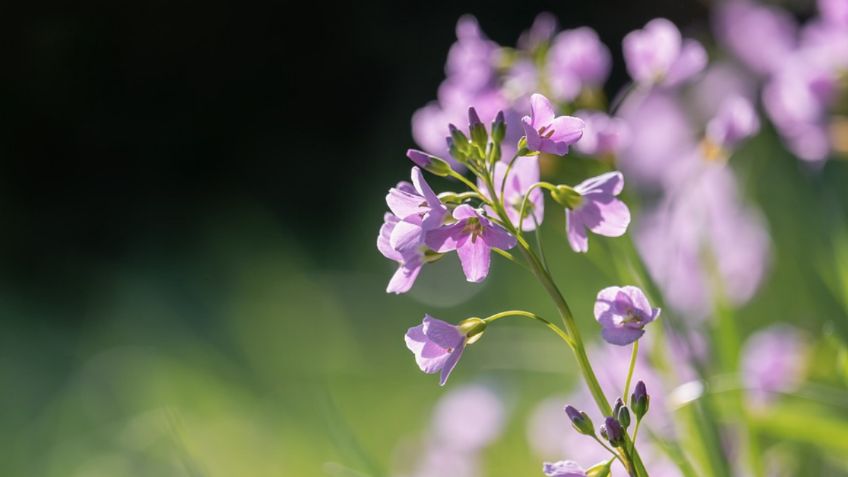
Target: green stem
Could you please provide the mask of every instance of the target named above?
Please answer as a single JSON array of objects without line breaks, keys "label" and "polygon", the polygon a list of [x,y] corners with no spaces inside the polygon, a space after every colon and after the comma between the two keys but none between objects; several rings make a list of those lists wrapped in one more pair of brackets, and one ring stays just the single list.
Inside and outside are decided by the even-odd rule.
[{"label": "green stem", "polygon": [[539,321],[553,331],[570,346],[572,346],[572,340],[562,329],[543,318],[531,312],[520,310],[507,310],[482,319],[487,323],[489,323],[505,317],[523,317]]},{"label": "green stem", "polygon": [[639,340],[636,340],[633,345],[631,358],[629,368],[624,387],[622,400],[626,405],[628,402],[628,396],[632,378],[634,371],[638,353],[639,345]]}]

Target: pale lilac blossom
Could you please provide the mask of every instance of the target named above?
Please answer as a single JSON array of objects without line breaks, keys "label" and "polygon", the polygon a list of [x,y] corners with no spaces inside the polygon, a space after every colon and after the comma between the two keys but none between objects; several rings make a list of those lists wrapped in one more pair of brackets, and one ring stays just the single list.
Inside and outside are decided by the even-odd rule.
[{"label": "pale lilac blossom", "polygon": [[390,209],[400,220],[394,227],[389,238],[389,245],[394,249],[404,253],[410,249],[419,248],[424,240],[424,234],[440,226],[448,212],[447,208],[441,201],[426,181],[420,167],[414,166],[411,173],[412,184],[405,182],[400,183],[389,191],[386,201]]},{"label": "pale lilac blossom", "polygon": [[624,183],[622,174],[618,172],[610,172],[589,179],[577,185],[573,189],[579,197],[573,205],[566,207],[566,225],[568,239],[572,249],[577,252],[588,252],[588,231],[608,237],[618,237],[625,233],[630,222],[630,212],[626,204],[617,198],[623,188]]},{"label": "pale lilac blossom", "polygon": [[826,22],[838,28],[848,28],[848,0],[818,0],[818,8],[822,19]]},{"label": "pale lilac blossom", "polygon": [[759,131],[760,125],[757,113],[750,101],[740,96],[730,96],[722,102],[717,115],[706,126],[706,137],[714,144],[726,149],[732,149],[742,141],[754,135]]},{"label": "pale lilac blossom", "polygon": [[533,94],[530,99],[531,105],[531,114],[522,118],[523,125],[528,149],[532,151],[539,151],[561,156],[566,154],[570,145],[575,143],[581,138],[584,125],[583,121],[578,118],[567,116],[556,116],[552,103],[544,96],[539,94]]},{"label": "pale lilac blossom", "polygon": [[572,101],[579,95],[581,90],[585,88],[600,88],[608,77],[611,67],[611,55],[608,48],[601,42],[596,32],[587,26],[574,29],[562,31],[554,39],[548,54],[548,81],[554,98],[561,101]]},{"label": "pale lilac blossom", "polygon": [[490,388],[480,384],[471,384],[454,389],[440,399],[435,408],[432,420],[432,438],[441,446],[467,453],[480,451],[490,444],[502,434],[506,417],[506,410],[501,397]]},{"label": "pale lilac blossom", "polygon": [[432,231],[427,234],[426,243],[430,248],[440,253],[456,250],[464,272],[468,281],[477,283],[485,279],[489,272],[491,249],[496,248],[503,250],[510,249],[516,245],[516,238],[499,226],[491,222],[480,209],[476,209],[465,203],[453,210],[454,223]]},{"label": "pale lilac blossom", "polygon": [[639,288],[632,286],[619,287],[614,286],[603,289],[598,293],[594,307],[594,314],[596,319],[602,327],[602,336],[604,340],[613,345],[624,346],[632,343],[644,335],[644,327],[658,317],[661,309],[651,307],[643,292]]},{"label": "pale lilac blossom", "polygon": [[596,156],[616,154],[623,148],[629,138],[627,125],[622,119],[610,116],[600,111],[583,110],[575,112],[575,116],[583,120],[585,125],[581,139],[575,144],[575,148],[582,154]]},{"label": "pale lilac blossom", "polygon": [[377,241],[377,248],[385,257],[398,263],[398,268],[390,280],[386,292],[398,294],[405,293],[410,290],[419,274],[424,262],[424,253],[419,249],[409,249],[403,252],[394,249],[390,244],[390,237],[400,221],[400,219],[391,213],[386,213],[384,217],[384,224],[381,226]]},{"label": "pale lilac blossom", "polygon": [[802,381],[805,368],[808,347],[801,333],[796,329],[788,325],[774,325],[757,332],[748,338],[742,350],[742,381],[751,399],[757,402],[767,402],[773,399],[777,393],[785,393],[795,391]]},{"label": "pale lilac blossom", "polygon": [[673,23],[663,18],[657,18],[647,23],[643,29],[631,32],[623,39],[623,49],[627,70],[633,80],[641,84],[671,87],[681,84],[703,70],[707,63],[707,54],[702,45],[695,40],[682,38],[681,33]]},{"label": "pale lilac blossom", "polygon": [[766,5],[749,1],[728,1],[719,5],[715,12],[713,19],[714,30],[718,41],[739,59],[744,65],[757,74],[766,76],[776,71],[797,46],[798,24],[790,13],[774,5]]},{"label": "pale lilac blossom", "polygon": [[544,463],[543,468],[544,474],[548,477],[586,477],[586,471],[574,461],[560,461],[552,463]]},{"label": "pale lilac blossom", "polygon": [[[502,184],[504,193],[502,198],[506,211],[511,223],[515,226],[519,226],[520,210],[525,196],[530,187],[539,182],[540,178],[539,162],[537,157],[525,156],[516,159],[507,178],[503,177],[508,167],[507,163],[500,161],[495,164],[493,177],[496,193],[500,198]],[[535,229],[537,225],[541,225],[544,217],[544,194],[537,188],[530,193],[525,210],[525,216],[521,223],[523,231],[530,231]],[[482,180],[478,180],[478,186],[485,196],[491,199],[493,198],[487,186]],[[486,205],[487,214],[495,214],[494,210]]]},{"label": "pale lilac blossom", "polygon": [[466,345],[466,337],[456,326],[425,314],[422,324],[408,329],[405,338],[407,348],[414,354],[416,362],[421,370],[427,374],[440,373],[440,385],[444,385],[460,358]]}]

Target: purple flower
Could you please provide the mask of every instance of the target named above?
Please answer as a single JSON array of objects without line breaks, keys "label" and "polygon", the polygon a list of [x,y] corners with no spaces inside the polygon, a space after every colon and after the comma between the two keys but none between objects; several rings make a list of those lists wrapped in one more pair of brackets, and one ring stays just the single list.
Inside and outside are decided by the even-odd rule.
[{"label": "purple flower", "polygon": [[594,308],[594,314],[602,328],[602,337],[610,344],[624,346],[634,342],[644,334],[644,326],[656,319],[660,313],[660,308],[652,308],[644,294],[639,288],[631,286],[617,287],[613,286],[603,289],[598,293]]},{"label": "purple flower", "polygon": [[425,315],[422,324],[408,329],[405,337],[406,345],[415,356],[416,362],[421,370],[428,374],[441,372],[440,385],[444,385],[460,358],[466,345],[466,338],[457,326],[434,318],[429,315]]},{"label": "purple flower", "polygon": [[733,148],[743,140],[756,134],[760,127],[759,119],[753,105],[746,99],[740,96],[730,96],[722,102],[718,113],[708,124],[706,130],[706,136],[712,143],[723,148]]},{"label": "purple flower", "polygon": [[495,63],[498,45],[487,38],[481,30],[476,18],[470,15],[464,15],[458,21],[456,28],[457,41],[450,48],[445,69],[447,77],[462,84],[467,90],[478,90],[490,85],[494,78],[495,72]]},{"label": "purple flower", "polygon": [[510,249],[516,245],[516,239],[504,229],[494,224],[484,215],[482,210],[476,209],[466,204],[462,204],[453,211],[453,217],[457,222],[429,232],[426,237],[426,244],[435,251],[441,253],[456,250],[467,280],[471,282],[479,282],[486,278],[489,272],[491,248],[497,248],[503,250]]},{"label": "purple flower", "polygon": [[432,417],[432,438],[441,446],[466,453],[479,451],[489,445],[502,434],[506,416],[505,406],[499,395],[486,386],[478,384],[470,384],[453,389],[442,397],[437,404]]},{"label": "purple flower", "polygon": [[584,122],[578,118],[567,116],[556,117],[551,103],[545,96],[534,93],[531,97],[531,115],[521,118],[527,142],[528,149],[562,156],[568,152],[568,146],[581,139]]},{"label": "purple flower", "polygon": [[414,248],[408,249],[403,252],[394,249],[390,244],[390,237],[401,220],[392,213],[386,213],[384,217],[384,223],[381,227],[377,241],[377,248],[385,257],[398,263],[399,267],[391,279],[387,287],[387,292],[399,294],[409,291],[414,283],[423,265],[424,254],[420,249]]},{"label": "purple flower", "polygon": [[399,183],[397,187],[390,189],[386,201],[390,209],[400,220],[394,227],[389,238],[389,244],[393,249],[403,252],[419,247],[423,242],[423,235],[427,232],[440,226],[448,212],[447,207],[443,204],[424,178],[422,171],[417,167],[413,167],[411,172],[412,184],[405,182]]},{"label": "purple flower", "polygon": [[603,112],[583,110],[574,114],[585,122],[582,138],[575,144],[575,148],[582,154],[591,155],[604,155],[617,153],[626,141],[628,136],[626,123],[621,119],[609,116]]},{"label": "purple flower", "polygon": [[821,16],[824,21],[837,27],[848,28],[848,1],[844,0],[818,0],[818,7]]},{"label": "purple flower", "polygon": [[776,70],[797,46],[797,26],[792,14],[778,7],[745,1],[723,2],[716,10],[713,22],[716,38],[751,70],[761,75],[767,75]]},{"label": "purple flower", "polygon": [[751,398],[760,402],[766,402],[773,398],[775,393],[790,392],[796,389],[801,382],[806,362],[807,346],[800,332],[794,328],[787,325],[774,325],[752,335],[743,346],[741,362],[742,376],[745,386],[748,390]]},{"label": "purple flower", "polygon": [[573,461],[560,461],[553,463],[544,463],[543,471],[547,477],[586,477],[586,471],[575,462]]},{"label": "purple flower", "polygon": [[635,82],[645,84],[657,84],[669,87],[682,83],[702,70],[707,64],[707,55],[702,45],[693,39],[682,39],[680,32],[672,22],[662,17],[649,21],[643,29],[631,32],[623,39],[623,48],[627,70]]},{"label": "purple flower", "polygon": [[517,44],[518,48],[525,51],[531,52],[550,41],[550,40],[556,32],[558,26],[556,17],[548,12],[542,12],[536,16],[529,30],[522,33],[519,38]]},{"label": "purple flower", "polygon": [[574,196],[567,199],[566,216],[567,236],[572,249],[577,252],[588,252],[588,238],[587,229],[596,234],[611,237],[618,237],[625,233],[630,222],[630,213],[626,204],[616,198],[623,189],[623,175],[619,172],[611,172],[586,180],[573,188]]},{"label": "purple flower", "polygon": [[[518,228],[520,211],[524,197],[530,187],[539,182],[540,176],[538,157],[526,156],[517,158],[504,184],[507,164],[501,161],[495,164],[493,179],[497,195],[500,195],[501,187],[503,182],[504,197],[502,197],[510,222]],[[525,216],[522,223],[522,230],[527,231],[535,230],[537,224],[541,224],[544,217],[544,197],[542,191],[537,188],[531,192],[525,210]],[[482,180],[478,180],[478,185],[484,195],[493,200],[492,195]],[[487,213],[491,215],[495,213],[489,206],[485,206]]]},{"label": "purple flower", "polygon": [[596,32],[587,26],[571,30],[566,30],[558,34],[552,44],[548,54],[548,80],[554,97],[559,100],[568,101],[574,100],[584,87],[598,88],[607,80],[611,67],[611,56],[609,50],[600,40]]}]

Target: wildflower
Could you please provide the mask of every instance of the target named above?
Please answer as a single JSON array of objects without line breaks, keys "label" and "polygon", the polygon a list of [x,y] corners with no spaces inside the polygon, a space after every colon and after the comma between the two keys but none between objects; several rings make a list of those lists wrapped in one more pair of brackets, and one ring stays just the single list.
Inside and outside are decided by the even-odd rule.
[{"label": "wildflower", "polygon": [[552,196],[558,202],[566,207],[567,236],[572,249],[577,252],[586,252],[588,248],[588,238],[587,229],[596,234],[611,237],[618,237],[625,233],[630,222],[630,214],[628,206],[615,197],[620,194],[623,187],[623,175],[619,172],[610,172],[587,180],[572,188],[567,186],[559,186]]},{"label": "wildflower", "polygon": [[573,101],[584,88],[598,88],[602,86],[608,77],[611,67],[611,55],[609,50],[600,40],[596,32],[587,26],[563,31],[556,36],[551,46],[548,56],[549,60],[548,65],[550,87],[556,99],[566,101]]},{"label": "wildflower", "polygon": [[[508,165],[501,161],[495,163],[493,179],[496,195],[500,196],[501,188],[503,184],[504,197],[499,197],[503,202],[510,221],[514,226],[519,227],[520,211],[524,197],[529,189],[540,180],[540,174],[538,158],[530,156],[516,158],[508,177],[504,178]],[[542,191],[537,188],[530,193],[525,210],[525,216],[521,224],[522,230],[527,231],[535,230],[537,224],[541,224],[544,217],[544,197]],[[495,199],[484,182],[479,180],[478,185],[483,194],[494,201]],[[488,214],[495,214],[489,206],[485,206]]]},{"label": "wildflower", "polygon": [[639,288],[631,286],[619,287],[614,286],[603,289],[598,293],[594,308],[594,314],[602,328],[602,336],[607,343],[622,346],[629,344],[640,338],[644,333],[644,326],[656,319],[660,313],[660,309],[651,307],[643,292]]},{"label": "wildflower", "polygon": [[510,249],[516,245],[516,238],[501,227],[494,224],[484,215],[482,210],[473,208],[465,203],[453,210],[454,223],[429,232],[426,237],[426,244],[435,251],[441,253],[456,250],[464,272],[468,281],[478,283],[487,277],[489,271],[491,248],[497,248],[503,250]]},{"label": "wildflower", "polygon": [[466,336],[460,331],[459,327],[435,318],[425,314],[422,324],[408,329],[405,337],[406,345],[415,356],[416,362],[421,370],[428,374],[441,372],[440,385],[444,385],[460,358],[466,345]]},{"label": "wildflower", "polygon": [[581,138],[584,125],[583,121],[578,118],[567,116],[556,117],[551,103],[545,96],[534,93],[531,97],[531,115],[522,117],[522,119],[528,150],[544,152],[561,156],[567,154],[569,146]]},{"label": "wildflower", "polygon": [[807,354],[807,344],[798,330],[787,325],[775,325],[755,333],[747,340],[742,350],[741,365],[743,380],[751,398],[756,401],[767,402],[773,398],[776,393],[789,392],[797,389],[802,380]]},{"label": "wildflower", "polygon": [[481,450],[490,444],[502,434],[506,418],[505,404],[500,396],[489,387],[479,384],[470,384],[453,389],[439,399],[433,413],[431,429],[431,438],[442,446],[466,453],[472,453]]},{"label": "wildflower", "polygon": [[575,148],[582,154],[591,155],[604,155],[617,153],[626,141],[627,137],[627,125],[619,118],[611,117],[601,111],[579,111],[574,114],[585,122],[582,138],[575,144]]},{"label": "wildflower", "polygon": [[792,13],[774,5],[766,5],[758,2],[738,1],[719,4],[715,12],[713,24],[716,38],[724,46],[746,66],[755,73],[765,76],[771,74],[781,65],[797,46],[798,27]]},{"label": "wildflower", "polygon": [[709,121],[706,130],[706,136],[711,143],[724,149],[731,149],[743,140],[756,134],[760,127],[759,119],[753,105],[746,98],[739,96],[731,96],[723,101],[716,116]]},{"label": "wildflower", "polygon": [[547,477],[587,477],[586,471],[575,462],[573,461],[559,461],[554,463],[545,463],[543,467],[543,471]]},{"label": "wildflower", "polygon": [[389,244],[392,248],[404,253],[410,249],[419,247],[423,242],[423,234],[441,225],[448,211],[446,207],[427,183],[421,170],[417,167],[412,167],[412,184],[405,182],[399,183],[397,187],[390,189],[386,201],[391,211],[400,219],[391,232]]},{"label": "wildflower", "polygon": [[391,213],[387,212],[384,217],[384,223],[380,229],[379,235],[377,241],[377,248],[385,257],[398,263],[398,268],[387,286],[387,292],[399,294],[409,291],[414,283],[424,263],[424,252],[417,248],[410,248],[402,252],[395,249],[390,245],[390,238],[400,221],[398,217]]},{"label": "wildflower", "polygon": [[680,84],[701,71],[707,64],[707,55],[702,45],[693,39],[682,39],[680,32],[672,22],[663,18],[658,18],[647,23],[643,29],[631,32],[623,39],[623,49],[627,70],[635,82],[646,84],[654,84],[670,87]]},{"label": "wildflower", "polygon": [[565,406],[565,411],[573,426],[579,433],[592,436],[595,433],[593,424],[588,415],[584,412],[579,411],[571,405]]},{"label": "wildflower", "polygon": [[647,393],[646,386],[644,382],[640,380],[636,385],[634,391],[631,396],[631,405],[638,421],[648,412],[650,405],[650,397]]}]

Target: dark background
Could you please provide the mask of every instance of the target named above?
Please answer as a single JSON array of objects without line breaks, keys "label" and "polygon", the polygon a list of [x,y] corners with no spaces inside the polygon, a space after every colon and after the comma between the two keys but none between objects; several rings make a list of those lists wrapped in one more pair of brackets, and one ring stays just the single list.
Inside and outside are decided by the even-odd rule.
[{"label": "dark background", "polygon": [[476,14],[485,33],[500,44],[511,45],[541,10],[554,13],[564,27],[591,24],[613,51],[615,63],[609,89],[614,92],[625,79],[618,46],[623,35],[656,16],[666,16],[678,24],[706,28],[706,7],[696,2],[676,0],[579,2],[561,1],[376,2],[289,4],[134,2],[92,2],[47,6],[23,1],[4,14],[9,55],[2,66],[0,148],[0,268],[2,287],[64,306],[83,304],[92,284],[86,279],[92,267],[117,265],[137,252],[178,255],[191,249],[199,220],[247,201],[267,206],[318,261],[332,261],[341,230],[353,219],[351,211],[363,204],[378,213],[384,186],[403,176],[407,166],[402,152],[412,144],[409,121],[413,111],[435,97],[457,18],[464,13]]}]

